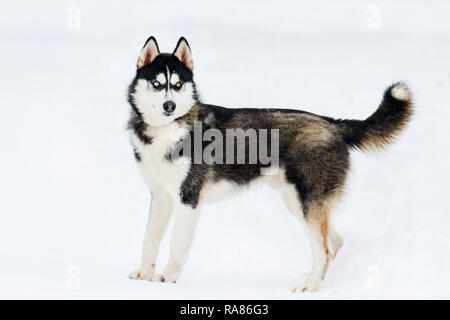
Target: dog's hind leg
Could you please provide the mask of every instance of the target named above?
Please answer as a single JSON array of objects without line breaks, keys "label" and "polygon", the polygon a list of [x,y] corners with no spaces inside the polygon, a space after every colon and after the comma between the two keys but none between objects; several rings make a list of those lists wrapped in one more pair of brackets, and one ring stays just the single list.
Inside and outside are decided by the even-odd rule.
[{"label": "dog's hind leg", "polygon": [[343,242],[343,238],[340,235],[336,230],[333,224],[329,220],[329,241],[330,251],[333,259],[335,258],[339,250],[342,246],[344,241]]},{"label": "dog's hind leg", "polygon": [[[300,290],[301,292],[310,291],[317,291],[319,288],[321,283],[325,276],[327,269],[335,254],[334,250],[338,250],[340,245],[339,242],[340,237],[335,232],[333,227],[332,231],[329,220],[330,212],[333,206],[333,200],[328,199],[323,201],[317,201],[309,204],[307,208],[306,221],[305,225],[307,234],[310,241],[310,245],[312,254],[312,269],[303,283],[295,288],[293,291]],[[335,237],[334,242],[330,238]],[[331,243],[335,243],[333,249]]]},{"label": "dog's hind leg", "polygon": [[173,209],[172,200],[168,194],[162,191],[152,193],[151,205],[146,229],[144,239],[141,263],[140,268],[129,274],[129,278],[136,280],[150,280],[150,278],[154,272],[159,246],[163,236],[166,230],[171,217]]},{"label": "dog's hind leg", "polygon": [[308,274],[304,283],[293,290],[308,291],[314,291],[318,290],[327,270],[328,265],[335,257],[343,242],[342,238],[337,232],[330,220],[330,215],[337,198],[336,196],[330,196],[321,201],[317,201],[313,202],[309,201],[307,205],[301,203],[298,192],[293,184],[286,184],[281,188],[282,197],[286,206],[292,215],[298,219],[304,227],[309,239],[311,248],[313,262],[312,263],[312,269]]}]

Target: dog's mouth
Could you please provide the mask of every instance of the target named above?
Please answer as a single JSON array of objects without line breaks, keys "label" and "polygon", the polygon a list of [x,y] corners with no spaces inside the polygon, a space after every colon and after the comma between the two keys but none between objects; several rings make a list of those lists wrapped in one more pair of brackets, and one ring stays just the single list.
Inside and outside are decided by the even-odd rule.
[{"label": "dog's mouth", "polygon": [[171,116],[175,113],[173,112],[169,112],[165,111],[162,113],[166,116]]}]

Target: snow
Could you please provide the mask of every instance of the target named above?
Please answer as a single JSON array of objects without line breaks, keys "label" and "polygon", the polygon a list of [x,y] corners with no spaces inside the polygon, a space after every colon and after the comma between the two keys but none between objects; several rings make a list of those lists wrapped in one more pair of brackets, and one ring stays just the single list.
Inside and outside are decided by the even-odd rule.
[{"label": "snow", "polygon": [[[310,4],[291,1],[161,2],[79,1],[3,2],[0,28],[2,57],[0,64],[1,145],[0,222],[0,298],[116,299],[239,299],[450,298],[450,210],[447,187],[450,176],[448,147],[450,104],[450,4],[445,1],[355,1],[337,2],[321,0]],[[318,293],[290,293],[290,289],[299,284],[310,267],[311,259],[307,239],[301,227],[284,208],[279,195],[264,187],[204,208],[189,260],[177,285],[128,280],[127,274],[138,266],[150,196],[136,168],[125,127],[129,110],[125,96],[140,49],[149,35],[155,35],[162,51],[172,51],[180,35],[186,36],[193,50],[196,80],[204,102],[231,107],[264,107],[297,108],[339,118],[364,118],[374,111],[389,83],[403,80],[410,84],[416,101],[416,113],[411,124],[398,141],[384,152],[368,154],[352,152],[352,169],[344,199],[335,212],[335,220],[345,242]],[[163,241],[158,269],[168,260],[168,237]],[[79,30],[69,17],[79,8],[81,17]],[[371,14],[378,11],[381,17],[373,23]]]}]

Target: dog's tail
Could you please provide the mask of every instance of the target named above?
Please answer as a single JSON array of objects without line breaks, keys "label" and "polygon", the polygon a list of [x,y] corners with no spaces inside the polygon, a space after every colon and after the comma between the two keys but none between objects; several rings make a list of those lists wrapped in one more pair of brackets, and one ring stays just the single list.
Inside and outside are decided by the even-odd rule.
[{"label": "dog's tail", "polygon": [[337,124],[341,129],[345,142],[350,146],[356,149],[365,150],[381,149],[394,140],[406,125],[412,116],[413,110],[413,105],[411,92],[404,83],[396,83],[386,89],[381,103],[377,110],[369,117],[365,120],[338,120]]}]

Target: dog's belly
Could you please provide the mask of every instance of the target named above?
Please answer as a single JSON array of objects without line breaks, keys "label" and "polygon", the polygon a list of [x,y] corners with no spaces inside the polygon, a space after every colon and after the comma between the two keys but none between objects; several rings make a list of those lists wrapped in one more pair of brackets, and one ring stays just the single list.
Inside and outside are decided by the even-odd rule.
[{"label": "dog's belly", "polygon": [[249,184],[241,185],[224,179],[216,182],[207,182],[203,187],[200,194],[200,202],[207,203],[213,203],[230,198],[240,192],[242,192],[256,186],[265,184],[279,191],[282,191],[289,187],[288,183],[286,182],[284,170],[278,168],[277,170],[273,170],[269,175],[262,175],[248,183]]},{"label": "dog's belly", "polygon": [[207,182],[203,187],[200,193],[200,203],[214,203],[231,197],[243,188],[234,183],[224,180],[216,182]]}]

